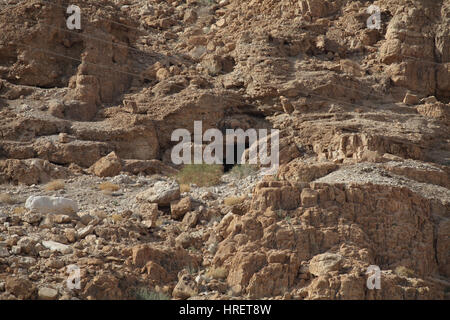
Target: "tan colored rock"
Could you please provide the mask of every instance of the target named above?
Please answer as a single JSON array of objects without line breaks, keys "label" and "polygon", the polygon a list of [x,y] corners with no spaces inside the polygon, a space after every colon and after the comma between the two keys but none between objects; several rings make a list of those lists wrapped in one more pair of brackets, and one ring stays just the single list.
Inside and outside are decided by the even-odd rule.
[{"label": "tan colored rock", "polygon": [[170,75],[169,71],[165,68],[161,68],[157,70],[156,75],[156,79],[160,81],[167,79]]},{"label": "tan colored rock", "polygon": [[167,282],[171,279],[170,278],[168,274],[164,268],[158,264],[152,261],[150,261],[145,265],[145,269],[150,279],[156,283],[163,283]]},{"label": "tan colored rock", "polygon": [[132,248],[132,262],[134,266],[141,267],[145,266],[147,262],[152,261],[158,264],[166,270],[171,277],[176,277],[176,273],[177,273],[186,266],[190,266],[195,267],[199,262],[184,249],[179,247],[175,248],[170,248],[158,245],[139,245]]},{"label": "tan colored rock", "polygon": [[417,107],[417,112],[425,117],[442,119],[446,121],[450,121],[450,106],[447,104],[440,103],[437,103],[433,104],[427,104],[421,105]]},{"label": "tan colored rock", "polygon": [[96,300],[117,300],[123,298],[122,292],[119,288],[119,282],[117,278],[111,275],[101,274],[103,275],[96,276],[90,281],[87,283],[83,293],[85,296],[89,296]]},{"label": "tan colored rock", "polygon": [[294,111],[294,107],[293,106],[289,101],[288,99],[283,96],[280,96],[280,101],[283,108],[284,112],[289,114],[293,112]]},{"label": "tan colored rock", "polygon": [[154,203],[144,203],[140,205],[140,214],[142,217],[143,222],[148,228],[156,227],[158,218],[160,214],[160,213],[158,209],[158,204]]},{"label": "tan colored rock", "polygon": [[404,98],[403,103],[404,103],[408,105],[415,105],[419,103],[419,98],[415,95],[410,93],[406,93],[405,97]]},{"label": "tan colored rock", "polygon": [[72,175],[68,169],[64,167],[55,165],[46,160],[38,159],[31,159],[23,160],[10,159],[6,160],[0,160],[0,182],[5,183],[24,184],[29,185],[42,183],[46,183],[55,179],[66,179]]},{"label": "tan colored rock", "polygon": [[300,197],[302,206],[307,207],[312,207],[316,205],[317,205],[318,199],[318,192],[314,190],[312,190],[308,188],[304,188],[301,193]]},{"label": "tan colored rock", "polygon": [[227,283],[238,293],[243,292],[248,284],[252,276],[262,268],[266,263],[266,259],[265,255],[257,252],[242,252],[242,251],[236,254],[231,265],[227,279]]},{"label": "tan colored rock", "polygon": [[140,173],[143,173],[147,175],[157,174],[161,174],[167,176],[174,175],[179,171],[164,163],[159,160],[154,159],[152,160],[122,160],[123,165],[122,170],[136,175]]},{"label": "tan colored rock", "polygon": [[353,76],[358,77],[362,76],[364,74],[359,64],[351,60],[347,59],[341,59],[340,62],[340,67],[342,72],[353,75]]},{"label": "tan colored rock", "polygon": [[6,291],[14,295],[15,296],[19,299],[23,300],[32,298],[35,293],[36,288],[30,280],[24,278],[14,277],[8,277],[7,279],[6,277],[5,287]]},{"label": "tan colored rock", "polygon": [[200,215],[198,212],[194,211],[190,211],[185,214],[182,221],[183,224],[191,228],[193,228],[197,225]]},{"label": "tan colored rock", "polygon": [[300,202],[300,194],[298,189],[292,186],[289,182],[279,181],[273,181],[271,182],[261,182],[256,185],[251,207],[254,209],[263,210],[271,206],[273,210],[280,209],[292,210],[299,206]]},{"label": "tan colored rock", "polygon": [[224,27],[226,24],[226,20],[223,18],[219,19],[216,23],[216,26],[220,28]]},{"label": "tan colored rock", "polygon": [[342,256],[338,254],[328,253],[318,255],[314,256],[311,260],[309,266],[309,272],[316,276],[322,276],[327,274],[330,272],[339,270],[341,266],[342,260]]},{"label": "tan colored rock", "polygon": [[189,9],[185,11],[183,19],[184,22],[190,24],[194,23],[197,20],[198,16],[195,10],[193,9]]},{"label": "tan colored rock", "polygon": [[198,291],[197,286],[194,280],[191,275],[186,274],[182,276],[181,276],[179,280],[172,293],[172,294],[174,298],[183,299],[183,300],[194,296],[197,295]]},{"label": "tan colored rock", "polygon": [[104,157],[100,159],[93,165],[89,169],[92,173],[100,177],[110,177],[118,175],[122,169],[122,163],[120,159],[115,152],[111,152],[111,153]]},{"label": "tan colored rock", "polygon": [[191,198],[189,197],[185,197],[177,201],[171,202],[170,209],[171,207],[171,215],[173,219],[178,220],[182,219],[187,212],[191,210],[192,205]]}]

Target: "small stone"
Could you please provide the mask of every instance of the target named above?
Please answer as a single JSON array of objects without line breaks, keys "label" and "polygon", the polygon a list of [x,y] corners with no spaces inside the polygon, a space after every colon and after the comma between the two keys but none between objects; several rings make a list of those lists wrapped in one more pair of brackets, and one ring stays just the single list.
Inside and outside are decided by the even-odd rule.
[{"label": "small stone", "polygon": [[417,95],[412,94],[407,92],[404,98],[403,103],[407,104],[408,105],[415,105],[419,103],[419,99],[418,99]]},{"label": "small stone", "polygon": [[58,101],[57,101],[54,100],[49,103],[48,110],[51,115],[58,118],[64,118],[65,107],[64,104]]},{"label": "small stone", "polygon": [[52,251],[57,251],[62,253],[63,254],[68,254],[72,252],[72,248],[70,246],[66,245],[53,241],[43,241],[42,243],[44,247]]},{"label": "small stone", "polygon": [[69,143],[70,141],[70,139],[67,133],[60,133],[58,137],[60,143]]},{"label": "small stone", "polygon": [[89,225],[79,230],[78,231],[78,239],[82,239],[84,238],[93,232],[94,228],[92,225]]},{"label": "small stone", "polygon": [[198,291],[197,285],[191,275],[183,275],[178,282],[174,289],[172,294],[174,298],[182,299],[186,299],[191,297],[197,295]]},{"label": "small stone", "polygon": [[169,71],[165,68],[160,68],[156,73],[156,78],[160,81],[164,80],[170,77],[170,75]]},{"label": "small stone", "polygon": [[12,246],[11,251],[11,253],[15,255],[19,255],[21,252],[21,247],[19,246]]},{"label": "small stone", "polygon": [[22,216],[21,217],[22,221],[24,221],[30,224],[38,224],[42,219],[42,215],[38,213],[32,212],[27,212]]},{"label": "small stone", "polygon": [[193,9],[189,9],[185,12],[183,20],[184,22],[189,24],[193,23],[197,20],[198,16],[195,10]]},{"label": "small stone", "polygon": [[186,213],[183,218],[182,223],[187,226],[191,228],[195,227],[197,224],[199,219],[200,213],[195,211],[191,211],[191,212]]},{"label": "small stone", "polygon": [[58,295],[58,291],[54,289],[46,287],[45,287],[38,289],[38,298],[41,300],[54,300],[56,299]]},{"label": "small stone", "polygon": [[53,218],[53,222],[59,224],[63,224],[72,222],[70,216],[66,215],[55,215]]},{"label": "small stone", "polygon": [[434,104],[438,102],[438,101],[435,96],[431,96],[424,98],[419,102],[426,104]]},{"label": "small stone", "polygon": [[226,25],[226,21],[225,18],[223,18],[219,19],[216,23],[216,26],[222,28],[220,27],[224,27]]},{"label": "small stone", "polygon": [[173,219],[177,220],[183,218],[183,217],[187,212],[191,210],[192,203],[190,197],[185,197],[178,201],[176,201],[172,202],[170,206],[171,208],[171,215]]},{"label": "small stone", "polygon": [[66,228],[68,229],[65,229],[64,233],[68,241],[71,243],[75,242],[77,238],[77,231],[75,229],[71,228]]},{"label": "small stone", "polygon": [[8,257],[10,255],[8,249],[4,246],[1,244],[0,245],[0,258],[4,257]]}]

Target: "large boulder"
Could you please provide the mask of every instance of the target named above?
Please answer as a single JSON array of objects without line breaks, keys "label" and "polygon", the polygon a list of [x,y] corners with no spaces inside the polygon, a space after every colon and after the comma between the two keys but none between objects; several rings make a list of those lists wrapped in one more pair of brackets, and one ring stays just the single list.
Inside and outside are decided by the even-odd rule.
[{"label": "large boulder", "polygon": [[26,201],[25,206],[28,210],[44,213],[56,214],[59,213],[61,214],[74,213],[78,211],[78,206],[76,202],[70,199],[65,198],[61,197],[41,196],[30,196]]}]

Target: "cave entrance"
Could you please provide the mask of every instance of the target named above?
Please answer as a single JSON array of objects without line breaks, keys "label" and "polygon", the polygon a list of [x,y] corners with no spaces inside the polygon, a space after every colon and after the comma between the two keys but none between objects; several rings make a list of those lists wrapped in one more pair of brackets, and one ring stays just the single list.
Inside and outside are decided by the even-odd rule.
[{"label": "cave entrance", "polygon": [[[242,158],[242,154],[244,154],[245,150],[249,148],[249,140],[247,136],[244,143],[238,142],[236,137],[231,137],[233,138],[226,137],[224,142],[223,165],[223,169],[224,173],[229,172],[235,165],[239,165],[238,161]],[[229,160],[227,164],[227,159]]]}]

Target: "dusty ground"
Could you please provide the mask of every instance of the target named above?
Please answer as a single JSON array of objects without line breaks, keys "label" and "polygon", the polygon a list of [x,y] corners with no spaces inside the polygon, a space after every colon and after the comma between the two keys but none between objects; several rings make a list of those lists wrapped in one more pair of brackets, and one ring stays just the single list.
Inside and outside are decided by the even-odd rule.
[{"label": "dusty ground", "polygon": [[[156,1],[69,1],[82,9],[82,30],[67,30],[66,23],[68,1],[9,0],[0,2],[0,226],[0,299],[247,299],[448,299],[450,283],[450,129],[450,6],[447,0],[354,1],[350,0]],[[173,179],[180,168],[171,163],[171,132],[182,127],[192,132],[195,120],[202,120],[203,129],[272,128],[280,130],[280,167],[276,175],[263,177],[256,173],[239,178],[228,173],[213,187],[179,186]],[[37,212],[24,207],[29,196],[59,196],[76,201],[78,212]],[[381,271],[381,290],[370,290],[366,285],[368,266],[377,265]],[[368,7],[373,3],[381,9],[381,30],[367,28]],[[68,267],[74,263],[81,269],[80,289],[67,288]],[[59,190],[47,190],[47,183],[58,180]],[[99,189],[103,182],[109,182],[110,191]]]}]

